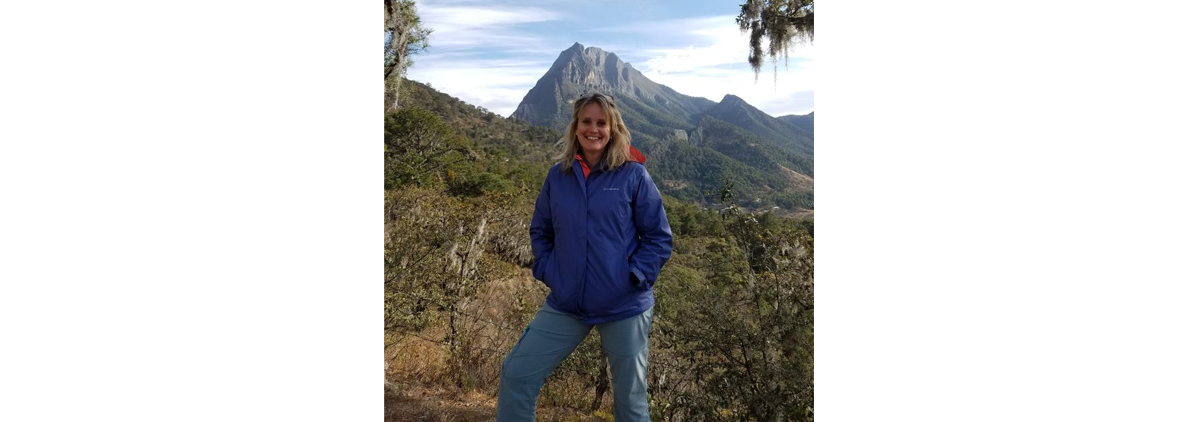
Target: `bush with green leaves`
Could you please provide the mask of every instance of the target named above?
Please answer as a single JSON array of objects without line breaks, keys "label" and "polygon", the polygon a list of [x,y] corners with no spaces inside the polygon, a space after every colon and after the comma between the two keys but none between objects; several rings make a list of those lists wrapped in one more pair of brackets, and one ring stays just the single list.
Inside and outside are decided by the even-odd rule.
[{"label": "bush with green leaves", "polygon": [[657,283],[658,301],[650,379],[656,401],[651,405],[661,420],[710,420],[747,421],[807,420],[813,413],[813,282],[812,237],[803,225],[766,213],[750,214],[731,204],[722,214],[722,233],[695,231],[700,236],[687,236],[677,241],[676,252]]}]

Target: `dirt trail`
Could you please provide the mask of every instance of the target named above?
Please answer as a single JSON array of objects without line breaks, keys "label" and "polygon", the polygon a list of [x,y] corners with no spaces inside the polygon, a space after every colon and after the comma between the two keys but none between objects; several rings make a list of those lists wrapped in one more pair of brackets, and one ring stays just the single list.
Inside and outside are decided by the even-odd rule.
[{"label": "dirt trail", "polygon": [[426,391],[409,391],[399,394],[385,394],[385,422],[429,421],[444,422],[490,422],[495,420],[495,401],[469,397],[454,397],[447,393],[442,393]]},{"label": "dirt trail", "polygon": [[[413,386],[398,394],[385,394],[385,422],[495,422],[496,402],[495,397],[489,397],[479,393],[472,393],[457,395],[450,391]],[[539,408],[537,420],[541,422],[561,422],[568,421],[591,422],[605,422],[606,419],[594,416],[583,416],[570,409],[548,408]]]}]

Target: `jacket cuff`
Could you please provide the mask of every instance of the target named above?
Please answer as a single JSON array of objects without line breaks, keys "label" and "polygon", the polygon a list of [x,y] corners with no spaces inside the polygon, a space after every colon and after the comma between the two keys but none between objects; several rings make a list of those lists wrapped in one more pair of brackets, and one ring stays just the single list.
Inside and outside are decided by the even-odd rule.
[{"label": "jacket cuff", "polygon": [[648,281],[642,272],[635,267],[630,266],[630,270],[639,281],[640,283],[638,286],[639,288],[648,289],[650,286]]}]

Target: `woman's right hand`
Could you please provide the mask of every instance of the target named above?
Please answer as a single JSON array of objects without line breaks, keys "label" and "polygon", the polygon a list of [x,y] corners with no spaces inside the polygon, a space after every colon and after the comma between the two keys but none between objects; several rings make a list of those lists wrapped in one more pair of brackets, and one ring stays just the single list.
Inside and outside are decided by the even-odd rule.
[{"label": "woman's right hand", "polygon": [[549,254],[542,258],[536,259],[531,269],[533,277],[538,280],[549,286],[551,285],[547,279],[548,272],[548,268],[554,259],[554,254],[552,250]]}]

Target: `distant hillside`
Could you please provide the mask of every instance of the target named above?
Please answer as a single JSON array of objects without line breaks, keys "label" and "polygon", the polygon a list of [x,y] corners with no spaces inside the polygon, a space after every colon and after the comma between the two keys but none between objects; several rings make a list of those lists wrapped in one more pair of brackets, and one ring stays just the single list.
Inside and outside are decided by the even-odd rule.
[{"label": "distant hillside", "polygon": [[445,122],[459,130],[464,135],[476,140],[484,151],[527,162],[548,165],[557,151],[554,145],[562,134],[561,129],[556,130],[535,126],[514,118],[504,118],[483,108],[469,104],[420,82],[405,80],[404,85],[407,95],[404,106],[425,108],[435,113]]},{"label": "distant hillside", "polygon": [[[811,161],[813,152],[813,141],[811,137],[811,132],[805,132],[796,127],[769,115],[750,105],[740,98],[733,95],[726,95],[720,103],[703,113],[703,116],[709,116],[736,126],[756,135],[786,150],[794,152],[806,157]],[[811,169],[805,174],[812,175]],[[700,117],[694,119],[699,123]]]},{"label": "distant hillside", "polygon": [[648,157],[647,166],[663,193],[689,202],[712,203],[727,181],[732,184],[740,199],[740,203],[753,209],[764,209],[778,206],[786,210],[813,209],[813,179],[789,167],[811,171],[811,163],[792,153],[787,153],[755,136],[730,124],[706,116],[698,127],[685,138],[676,138],[665,141],[649,142],[645,151]]},{"label": "distant hillside", "polygon": [[[773,173],[777,166],[804,175],[813,174],[813,163],[810,155],[806,155],[791,151],[772,143],[751,132],[710,116],[704,116],[699,127],[689,134],[689,138],[698,145],[716,150],[727,156],[761,171]],[[811,176],[808,183],[796,186],[802,190],[811,189]]]},{"label": "distant hillside", "polygon": [[778,117],[778,119],[797,127],[807,132],[811,139],[814,132],[814,112],[810,112],[809,114],[803,115],[787,115]]}]

